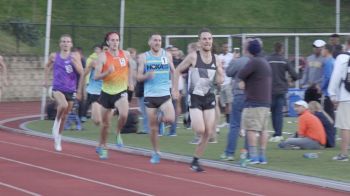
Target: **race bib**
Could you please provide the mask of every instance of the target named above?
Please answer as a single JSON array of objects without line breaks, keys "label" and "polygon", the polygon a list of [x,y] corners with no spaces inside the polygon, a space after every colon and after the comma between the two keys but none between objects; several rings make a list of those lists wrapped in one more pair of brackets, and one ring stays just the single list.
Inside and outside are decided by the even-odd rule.
[{"label": "race bib", "polygon": [[162,64],[165,65],[163,64],[168,64],[168,59],[165,57],[161,57]]},{"label": "race bib", "polygon": [[122,68],[123,67],[126,66],[126,62],[125,58],[120,58],[119,62],[120,60],[120,64]]},{"label": "race bib", "polygon": [[69,74],[73,72],[73,68],[72,65],[68,64],[69,65],[65,65],[66,74],[67,73]]}]

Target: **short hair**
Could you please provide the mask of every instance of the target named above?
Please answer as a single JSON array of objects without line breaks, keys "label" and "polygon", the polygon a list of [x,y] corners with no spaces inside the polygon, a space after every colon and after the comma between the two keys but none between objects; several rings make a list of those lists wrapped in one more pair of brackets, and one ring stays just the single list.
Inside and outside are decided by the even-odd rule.
[{"label": "short hair", "polygon": [[102,44],[94,44],[92,48],[94,51],[95,48],[99,48],[102,49]]},{"label": "short hair", "polygon": [[153,37],[151,36],[158,35],[162,37],[160,33],[158,32],[152,32],[149,37],[149,40]]},{"label": "short hair", "polygon": [[61,35],[59,40],[60,40],[64,37],[67,37],[71,39],[72,41],[72,36],[69,34],[63,34]]},{"label": "short hair", "polygon": [[335,38],[339,38],[339,35],[335,33],[335,34],[330,35],[330,37]]},{"label": "short hair", "polygon": [[198,50],[199,49],[198,42],[193,42],[189,44],[188,43],[188,47],[192,49],[193,50]]},{"label": "short hair", "polygon": [[346,40],[346,44],[349,45],[350,45],[350,36],[347,36]]},{"label": "short hair", "polygon": [[280,42],[275,42],[274,45],[274,50],[276,53],[280,53],[281,52],[283,48],[283,44]]},{"label": "short hair", "polygon": [[333,53],[333,46],[329,44],[325,44],[324,48],[330,52],[331,53]]},{"label": "short hair", "polygon": [[208,33],[212,34],[211,30],[207,28],[202,28],[198,33],[198,38],[200,38],[201,34],[204,33]]},{"label": "short hair", "polygon": [[134,52],[136,53],[138,51],[134,48],[127,48],[127,51],[131,53]]}]

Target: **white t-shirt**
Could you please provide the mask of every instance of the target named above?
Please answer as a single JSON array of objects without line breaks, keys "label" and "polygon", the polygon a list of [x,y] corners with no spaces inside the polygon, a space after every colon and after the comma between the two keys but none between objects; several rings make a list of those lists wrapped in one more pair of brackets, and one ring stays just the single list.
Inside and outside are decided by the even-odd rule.
[{"label": "white t-shirt", "polygon": [[228,53],[224,54],[220,54],[219,56],[221,63],[222,61],[224,72],[224,81],[222,85],[226,85],[230,84],[232,79],[230,78],[232,77],[227,77],[226,72],[226,68],[230,65],[228,64],[232,61],[233,57],[233,54],[231,53]]}]

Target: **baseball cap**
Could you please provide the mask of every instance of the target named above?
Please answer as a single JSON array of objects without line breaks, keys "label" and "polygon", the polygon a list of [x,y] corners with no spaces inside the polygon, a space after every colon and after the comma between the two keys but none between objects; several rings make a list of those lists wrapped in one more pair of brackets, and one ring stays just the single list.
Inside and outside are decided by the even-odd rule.
[{"label": "baseball cap", "polygon": [[326,43],[325,41],[318,39],[319,40],[315,40],[313,43],[313,47],[319,48],[324,46]]},{"label": "baseball cap", "polygon": [[308,103],[303,100],[300,100],[296,102],[295,101],[294,105],[303,106],[304,108],[308,108]]},{"label": "baseball cap", "polygon": [[174,47],[173,45],[169,45],[165,48],[168,49],[170,49]]},{"label": "baseball cap", "polygon": [[261,51],[261,46],[258,40],[253,40],[248,43],[248,48],[247,48],[250,54],[251,53],[252,55],[256,55],[260,53]]}]

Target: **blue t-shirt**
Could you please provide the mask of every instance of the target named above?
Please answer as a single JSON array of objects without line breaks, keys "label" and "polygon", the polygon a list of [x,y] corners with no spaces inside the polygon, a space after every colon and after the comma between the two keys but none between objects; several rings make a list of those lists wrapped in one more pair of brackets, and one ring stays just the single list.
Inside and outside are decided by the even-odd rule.
[{"label": "blue t-shirt", "polygon": [[330,58],[326,58],[323,63],[323,75],[321,87],[322,93],[326,96],[328,96],[328,87],[332,73],[333,69],[334,61],[335,61],[333,57],[328,57]]},{"label": "blue t-shirt", "polygon": [[170,65],[164,49],[162,49],[161,54],[158,58],[158,56],[153,56],[151,52],[152,51],[149,51],[145,53],[146,57],[146,61],[144,69],[145,73],[154,71],[154,77],[151,79],[145,80],[144,87],[144,97],[160,97],[170,95]]}]

